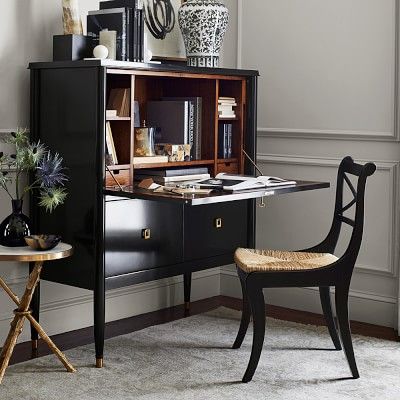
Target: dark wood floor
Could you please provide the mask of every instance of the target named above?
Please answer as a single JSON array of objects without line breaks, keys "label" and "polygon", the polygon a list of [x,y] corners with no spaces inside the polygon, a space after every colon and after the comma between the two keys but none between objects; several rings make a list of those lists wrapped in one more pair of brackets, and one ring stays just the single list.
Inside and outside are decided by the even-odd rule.
[{"label": "dark wood floor", "polygon": [[[143,329],[147,327],[180,319],[185,317],[183,305],[173,307],[125,319],[107,323],[106,328],[106,338],[114,337]],[[268,305],[266,309],[267,316],[278,319],[313,325],[325,325],[322,315],[301,311],[294,310],[276,306]],[[66,350],[93,342],[93,328],[86,328],[74,331],[52,336],[53,341],[58,345],[61,350]],[[206,312],[219,307],[223,306],[238,310],[241,310],[241,301],[237,299],[224,296],[218,296],[191,303],[190,315],[194,315]],[[399,341],[396,331],[390,328],[352,321],[351,324],[352,332],[358,334],[395,341]],[[17,345],[11,360],[10,365],[29,360],[34,356],[42,357],[51,353],[44,342],[39,341],[39,348],[37,354],[33,355],[31,351],[31,346],[30,342],[21,343]],[[25,324],[25,329],[29,329],[29,325]]]}]

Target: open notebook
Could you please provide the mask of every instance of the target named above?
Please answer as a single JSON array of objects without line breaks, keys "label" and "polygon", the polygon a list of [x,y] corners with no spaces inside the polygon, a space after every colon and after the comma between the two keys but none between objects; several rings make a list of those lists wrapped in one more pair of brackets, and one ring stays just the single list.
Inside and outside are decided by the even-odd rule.
[{"label": "open notebook", "polygon": [[243,190],[260,189],[268,187],[295,185],[297,181],[287,180],[277,177],[265,176],[253,177],[241,175],[236,175],[224,173],[219,173],[214,178],[197,181],[195,183],[201,187],[221,189],[228,191],[236,191]]}]

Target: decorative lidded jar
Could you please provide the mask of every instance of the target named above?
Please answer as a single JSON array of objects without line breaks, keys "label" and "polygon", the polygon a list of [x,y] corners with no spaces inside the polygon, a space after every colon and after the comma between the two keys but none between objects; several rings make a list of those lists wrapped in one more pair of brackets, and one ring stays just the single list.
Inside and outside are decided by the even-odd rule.
[{"label": "decorative lidded jar", "polygon": [[186,49],[187,63],[190,66],[203,67],[219,67],[219,54],[228,24],[229,18],[229,12],[226,6],[220,0],[188,0],[180,7],[178,15],[179,23]]}]

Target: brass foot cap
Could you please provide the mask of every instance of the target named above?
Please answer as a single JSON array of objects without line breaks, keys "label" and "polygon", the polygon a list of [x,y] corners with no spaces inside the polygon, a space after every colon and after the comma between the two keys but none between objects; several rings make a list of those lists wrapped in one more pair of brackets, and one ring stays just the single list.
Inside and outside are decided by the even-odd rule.
[{"label": "brass foot cap", "polygon": [[96,368],[103,368],[103,358],[96,358]]}]

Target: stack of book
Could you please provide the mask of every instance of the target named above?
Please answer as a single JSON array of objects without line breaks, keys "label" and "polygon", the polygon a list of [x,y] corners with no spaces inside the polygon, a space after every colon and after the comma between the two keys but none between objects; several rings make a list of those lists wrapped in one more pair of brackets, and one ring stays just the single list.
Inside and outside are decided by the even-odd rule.
[{"label": "stack of book", "polygon": [[182,168],[160,169],[146,169],[142,170],[138,173],[135,173],[135,180],[141,180],[151,178],[155,182],[162,185],[192,181],[202,180],[205,179],[209,179],[210,175],[206,167],[198,167],[193,168]]},{"label": "stack of book", "polygon": [[232,124],[228,123],[224,123],[219,125],[218,140],[218,157],[221,158],[231,158],[232,156]]},{"label": "stack of book", "polygon": [[130,115],[131,102],[130,101],[130,88],[114,88],[111,89],[107,105],[107,109],[106,114],[109,117],[114,116],[125,117],[129,117]]},{"label": "stack of book", "polygon": [[236,99],[232,97],[219,97],[218,100],[218,115],[220,119],[227,118],[235,118],[236,116],[235,112],[233,108],[237,106]]},{"label": "stack of book", "polygon": [[159,101],[151,101],[147,103],[147,119],[148,125],[157,128],[156,143],[179,144],[177,145],[189,144],[191,147],[191,160],[201,160],[201,142],[202,120],[202,97],[166,97]]},{"label": "stack of book", "polygon": [[116,60],[127,61],[144,62],[144,13],[142,0],[112,0],[110,1],[100,1],[100,10],[90,11],[87,17],[87,35],[92,37],[95,45],[99,44],[100,31],[107,29],[113,31],[117,31],[116,48]]}]

